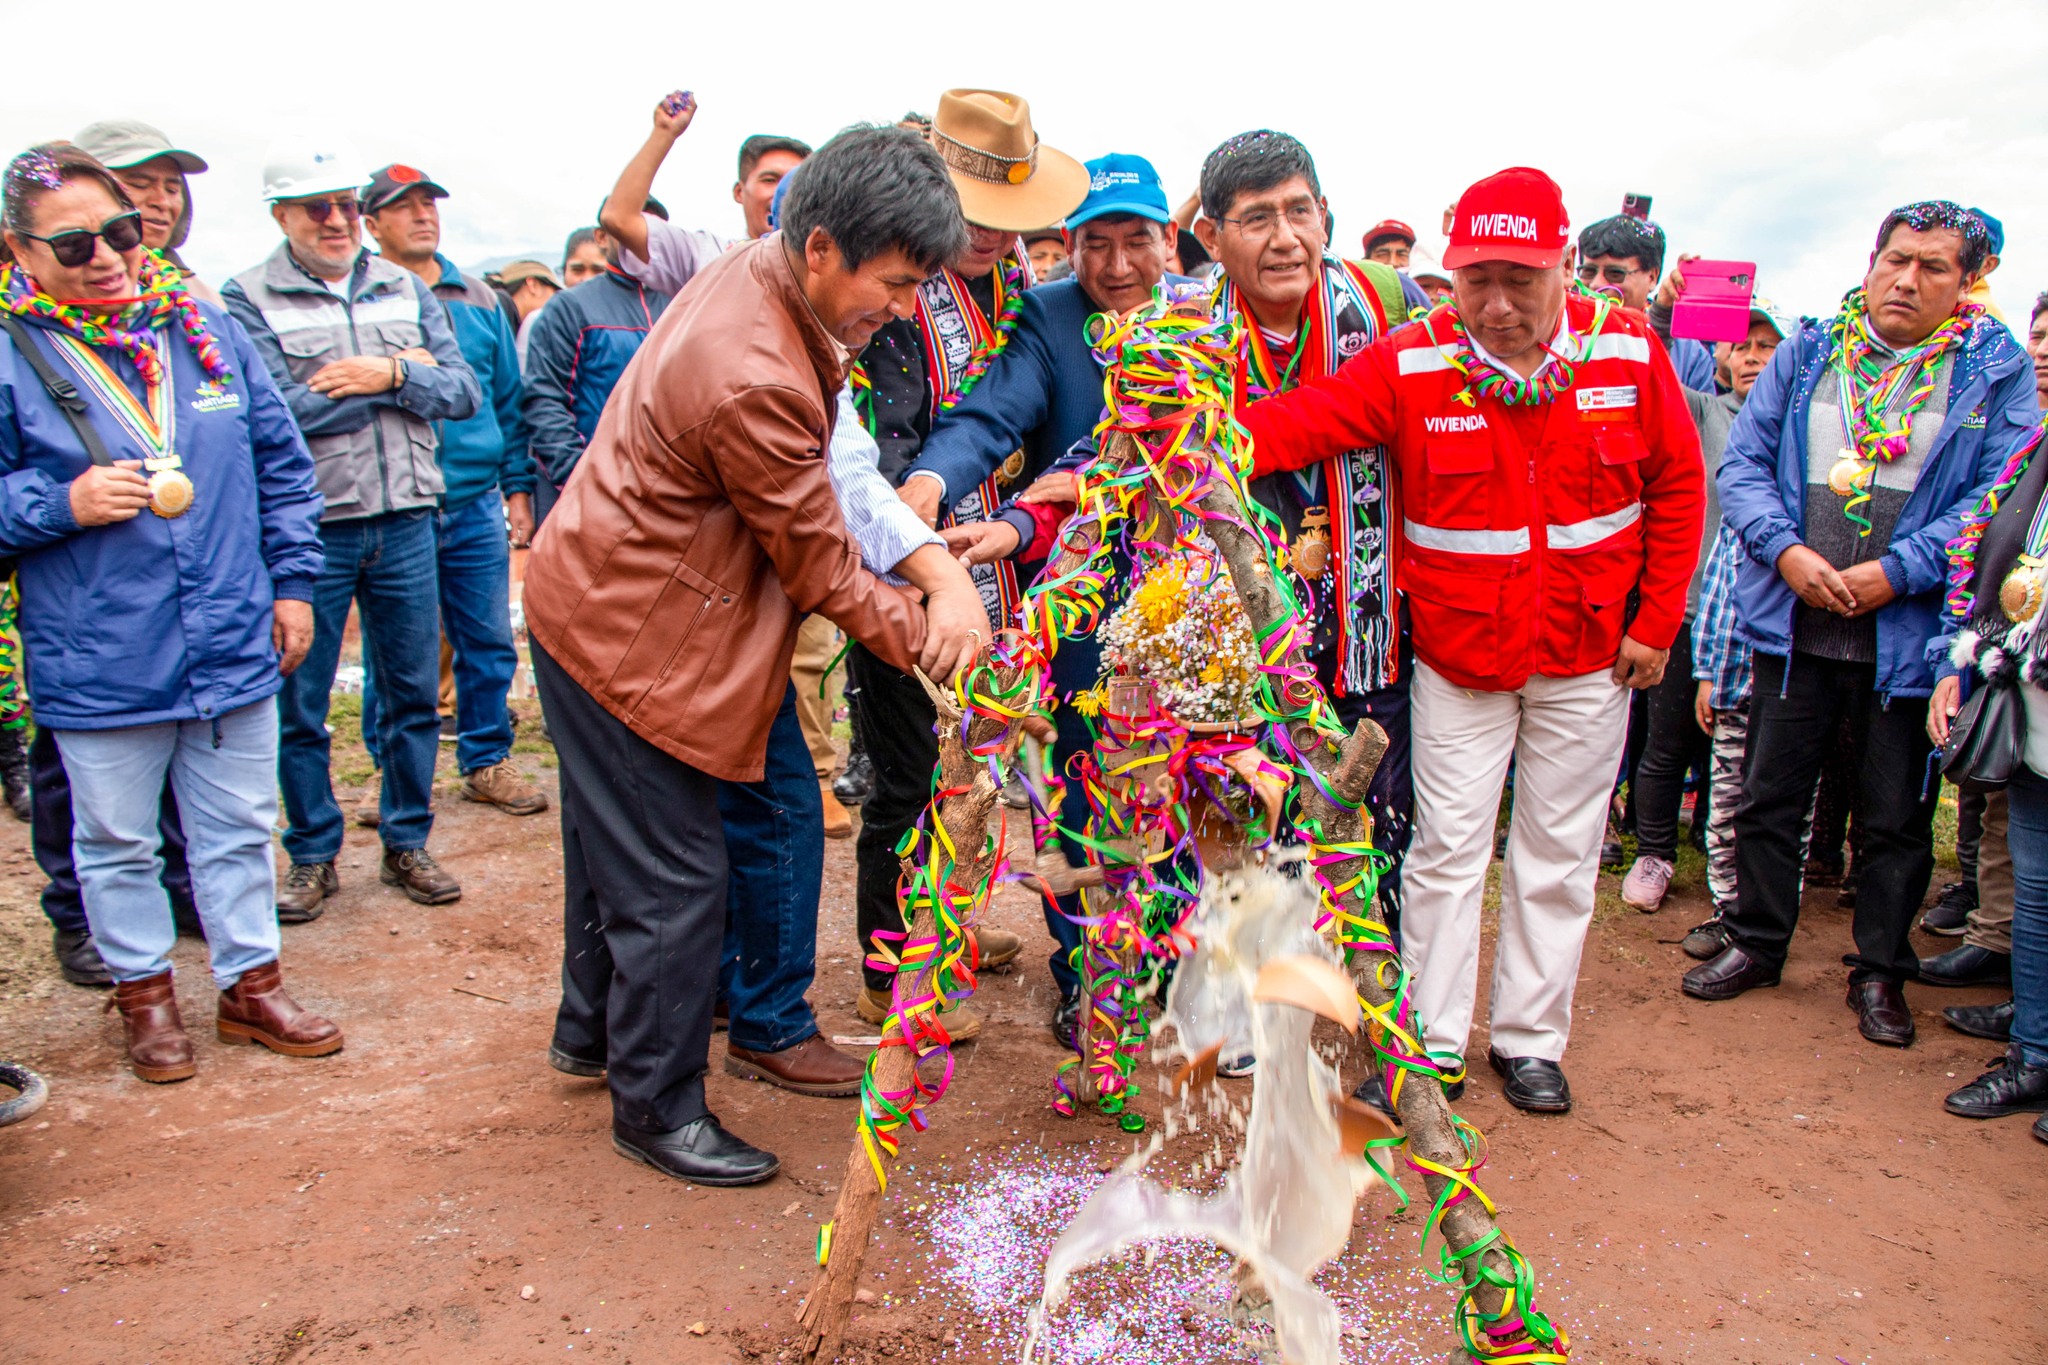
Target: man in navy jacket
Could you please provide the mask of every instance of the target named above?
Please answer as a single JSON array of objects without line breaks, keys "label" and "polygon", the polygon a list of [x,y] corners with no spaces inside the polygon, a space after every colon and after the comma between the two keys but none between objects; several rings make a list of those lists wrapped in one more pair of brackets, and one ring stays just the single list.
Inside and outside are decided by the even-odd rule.
[{"label": "man in navy jacket", "polygon": [[1906,1047],[1915,1034],[1901,986],[1918,968],[1908,935],[1932,871],[1932,821],[1939,785],[1930,775],[1923,713],[1935,679],[1926,646],[1937,629],[1950,540],[2038,412],[2032,368],[2003,325],[1966,301],[1989,245],[1980,219],[1939,200],[1894,210],[1883,222],[1862,288],[1850,294],[1832,325],[1809,321],[1777,351],[1733,427],[1717,480],[1723,516],[1745,551],[1735,590],[1735,633],[1756,651],[1745,805],[1735,819],[1738,895],[1726,950],[1684,975],[1686,993],[1715,1001],[1778,982],[1799,911],[1801,836],[1825,749],[1845,715],[1852,727],[1861,845],[1848,994],[1865,1038]]}]

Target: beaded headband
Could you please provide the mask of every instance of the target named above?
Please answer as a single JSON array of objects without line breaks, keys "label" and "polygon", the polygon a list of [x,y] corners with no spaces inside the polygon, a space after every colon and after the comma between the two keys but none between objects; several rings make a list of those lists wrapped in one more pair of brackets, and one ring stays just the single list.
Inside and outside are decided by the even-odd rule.
[{"label": "beaded headband", "polygon": [[1036,136],[1028,156],[1020,158],[1004,157],[964,143],[933,127],[929,133],[934,146],[948,166],[973,179],[991,184],[1021,184],[1030,179],[1037,167],[1039,144]]}]

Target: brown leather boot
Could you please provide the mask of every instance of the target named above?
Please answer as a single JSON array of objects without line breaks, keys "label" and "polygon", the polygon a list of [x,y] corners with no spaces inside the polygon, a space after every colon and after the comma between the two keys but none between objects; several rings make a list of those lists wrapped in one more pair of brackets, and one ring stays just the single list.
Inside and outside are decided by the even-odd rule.
[{"label": "brown leather boot", "polygon": [[195,1051],[180,1018],[174,992],[172,974],[169,970],[147,978],[115,983],[114,996],[105,1009],[120,1009],[130,1063],[137,1076],[150,1083],[167,1083],[189,1078],[196,1073]]},{"label": "brown leather boot", "polygon": [[729,1042],[725,1068],[727,1073],[741,1078],[764,1081],[799,1094],[824,1097],[850,1097],[858,1094],[866,1062],[840,1050],[816,1034],[798,1044],[775,1052],[754,1052]]},{"label": "brown leather boot", "polygon": [[234,986],[219,994],[217,1036],[223,1043],[255,1042],[283,1055],[307,1057],[327,1055],[340,1050],[345,1043],[339,1028],[329,1020],[299,1007],[282,987],[280,967],[275,960],[245,972]]},{"label": "brown leather boot", "polygon": [[829,779],[820,779],[821,802],[823,810],[823,832],[828,839],[844,839],[853,835],[853,824],[851,815],[836,795]]},{"label": "brown leather boot", "polygon": [[461,896],[460,884],[424,849],[396,850],[386,847],[380,865],[380,880],[383,884],[401,888],[412,901],[425,905],[436,905],[458,901]]}]

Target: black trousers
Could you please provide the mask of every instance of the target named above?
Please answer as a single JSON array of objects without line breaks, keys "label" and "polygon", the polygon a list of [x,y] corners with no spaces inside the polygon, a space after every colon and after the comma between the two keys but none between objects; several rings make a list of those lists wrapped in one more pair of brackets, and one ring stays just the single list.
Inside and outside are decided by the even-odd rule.
[{"label": "black trousers", "polygon": [[[52,730],[38,727],[29,751],[32,802],[31,833],[34,859],[49,881],[41,895],[41,907],[54,928],[75,933],[89,929],[73,858],[73,812],[68,779]],[[184,838],[176,800],[167,777],[161,800],[160,827],[162,870],[160,879],[181,926],[198,923]]]},{"label": "black trousers", "polygon": [[1846,718],[1851,729],[1855,806],[1859,826],[1858,883],[1853,925],[1856,951],[1845,957],[1852,983],[1870,979],[1909,980],[1917,973],[1917,956],[1909,942],[1910,927],[1926,891],[1933,866],[1932,827],[1939,789],[1930,772],[1931,745],[1924,728],[1926,701],[1919,698],[1881,698],[1875,691],[1875,667],[1796,654],[1790,659],[1758,652],[1745,762],[1745,803],[1734,817],[1739,897],[1729,925],[1736,943],[1768,964],[1782,965],[1799,915],[1801,832],[1839,722]]},{"label": "black trousers", "polygon": [[535,675],[559,762],[564,869],[564,1000],[558,1015],[555,1044],[576,1056],[606,1061],[616,1122],[647,1132],[672,1131],[707,1113],[704,1087],[727,904],[727,860],[715,778],[669,755],[632,732],[564,672],[536,642],[532,648]]},{"label": "black trousers", "polygon": [[1698,830],[1706,826],[1711,740],[1695,720],[1693,703],[1697,686],[1693,674],[1690,620],[1675,637],[1662,681],[1648,692],[1645,744],[1633,778],[1633,802],[1636,818],[1637,854],[1672,861],[1676,857],[1678,834],[1677,823],[1688,769],[1700,772]]}]

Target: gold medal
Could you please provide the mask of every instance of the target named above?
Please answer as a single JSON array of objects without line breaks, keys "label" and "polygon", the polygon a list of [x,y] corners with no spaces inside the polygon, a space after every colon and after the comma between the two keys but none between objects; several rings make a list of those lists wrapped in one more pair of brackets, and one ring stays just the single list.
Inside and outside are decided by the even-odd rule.
[{"label": "gold medal", "polygon": [[1999,593],[2000,607],[2009,620],[2016,624],[2028,622],[2040,612],[2044,598],[2044,589],[2048,587],[2048,568],[2041,561],[2023,555],[2020,562],[2011,570],[2002,582]]},{"label": "gold medal", "polygon": [[166,468],[151,474],[148,481],[150,511],[162,519],[175,519],[185,514],[193,503],[195,490],[191,480],[178,469]]},{"label": "gold medal", "polygon": [[1861,480],[1871,467],[1858,452],[1846,448],[1840,451],[1838,459],[1829,472],[1828,485],[1831,491],[1842,497],[1849,497],[1861,491]]},{"label": "gold medal", "polygon": [[1326,507],[1317,506],[1304,509],[1301,532],[1293,549],[1292,559],[1295,567],[1302,576],[1309,579],[1320,578],[1328,567],[1330,553],[1328,512]]},{"label": "gold medal", "polygon": [[1012,453],[1003,463],[998,470],[996,476],[999,485],[1007,487],[1015,482],[1023,473],[1026,466],[1025,455],[1021,448]]}]

